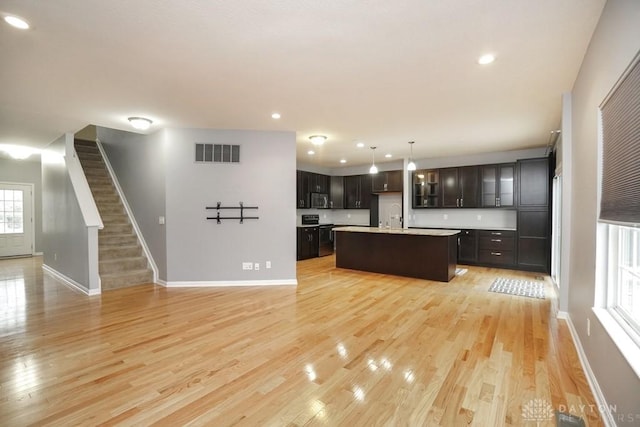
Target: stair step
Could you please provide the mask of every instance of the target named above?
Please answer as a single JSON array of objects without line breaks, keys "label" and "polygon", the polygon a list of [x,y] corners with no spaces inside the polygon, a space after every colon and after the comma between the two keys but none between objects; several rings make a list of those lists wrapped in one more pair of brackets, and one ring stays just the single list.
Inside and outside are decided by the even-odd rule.
[{"label": "stair step", "polygon": [[125,272],[102,274],[100,276],[101,280],[102,290],[107,290],[148,283],[153,283],[153,272],[149,269],[142,270],[136,270]]},{"label": "stair step", "polygon": [[[105,216],[112,217],[117,215],[121,216],[126,214],[125,213],[123,205],[119,203],[115,203],[113,204],[105,204],[103,205],[99,204],[97,205],[99,212],[101,216]],[[104,217],[102,221],[104,222]]]},{"label": "stair step", "polygon": [[114,195],[112,196],[120,197],[119,196],[114,187],[110,186],[100,185],[90,185],[90,187],[91,191],[94,196],[99,195]]},{"label": "stair step", "polygon": [[117,213],[113,213],[101,214],[102,221],[105,226],[110,225],[130,224],[128,218],[123,211]]},{"label": "stair step", "polygon": [[137,245],[130,245],[104,246],[99,248],[99,259],[105,261],[113,259],[121,259],[127,257],[138,257],[142,255],[142,250],[141,246]]},{"label": "stair step", "polygon": [[121,224],[123,223],[117,224],[104,224],[104,228],[100,232],[100,236],[113,235],[124,235],[133,234],[133,228],[131,224],[127,223]]},{"label": "stair step", "polygon": [[100,156],[100,159],[97,159],[81,158],[80,161],[84,170],[89,169],[95,168],[98,169],[104,169],[107,167]]},{"label": "stair step", "polygon": [[87,176],[87,180],[90,185],[113,185],[113,183],[110,177],[108,175],[107,177],[101,176]]},{"label": "stair step", "polygon": [[92,142],[88,143],[80,143],[76,142],[75,141],[74,146],[76,149],[76,151],[80,151],[87,152],[94,151],[99,152],[99,150],[96,143]]},{"label": "stair step", "polygon": [[99,232],[99,246],[102,247],[108,246],[129,245],[137,245],[138,241],[136,236],[132,234],[124,234],[120,235],[116,234],[115,235],[109,234],[103,234],[101,229]]},{"label": "stair step", "polygon": [[83,168],[85,173],[85,177],[86,175],[88,180],[89,177],[104,178],[110,179],[110,177],[106,169],[99,169],[93,168],[89,169]]},{"label": "stair step", "polygon": [[140,256],[138,257],[118,258],[99,261],[99,270],[100,274],[107,274],[140,270],[144,270],[148,268],[147,259],[144,257]]},{"label": "stair step", "polygon": [[118,194],[114,192],[112,194],[106,193],[104,193],[94,194],[94,199],[98,207],[102,204],[109,204],[120,203],[120,199]]}]

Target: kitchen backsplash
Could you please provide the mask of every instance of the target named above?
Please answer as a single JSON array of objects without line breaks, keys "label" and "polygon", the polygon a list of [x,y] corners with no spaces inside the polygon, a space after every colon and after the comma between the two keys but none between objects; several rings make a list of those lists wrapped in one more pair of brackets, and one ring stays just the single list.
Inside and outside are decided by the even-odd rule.
[{"label": "kitchen backsplash", "polygon": [[517,211],[504,209],[484,209],[423,209],[410,211],[409,227],[465,228],[474,229],[510,229],[515,230],[517,226]]},{"label": "kitchen backsplash", "polygon": [[296,225],[301,225],[301,215],[315,214],[319,215],[319,223],[323,223],[345,225],[359,225],[368,226],[370,214],[368,209],[342,209],[338,210],[322,209],[298,209],[296,213]]}]

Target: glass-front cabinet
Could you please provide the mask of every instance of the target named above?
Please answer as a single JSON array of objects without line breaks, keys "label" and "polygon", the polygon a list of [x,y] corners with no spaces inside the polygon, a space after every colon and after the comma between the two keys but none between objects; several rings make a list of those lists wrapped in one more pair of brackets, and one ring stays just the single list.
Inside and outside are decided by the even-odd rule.
[{"label": "glass-front cabinet", "polygon": [[481,174],[482,182],[482,207],[515,207],[515,164],[511,163],[506,164],[490,165],[483,165]]},{"label": "glass-front cabinet", "polygon": [[412,175],[412,208],[434,208],[441,207],[440,196],[440,191],[439,172],[436,168],[432,170],[416,170]]}]

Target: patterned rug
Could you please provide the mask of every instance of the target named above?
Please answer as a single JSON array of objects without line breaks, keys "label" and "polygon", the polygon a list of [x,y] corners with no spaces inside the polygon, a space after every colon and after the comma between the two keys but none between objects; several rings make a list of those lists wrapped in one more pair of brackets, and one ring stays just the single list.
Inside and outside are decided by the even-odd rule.
[{"label": "patterned rug", "polygon": [[490,292],[502,293],[519,296],[523,296],[541,299],[545,299],[545,293],[544,282],[536,282],[516,279],[496,278],[489,289]]}]

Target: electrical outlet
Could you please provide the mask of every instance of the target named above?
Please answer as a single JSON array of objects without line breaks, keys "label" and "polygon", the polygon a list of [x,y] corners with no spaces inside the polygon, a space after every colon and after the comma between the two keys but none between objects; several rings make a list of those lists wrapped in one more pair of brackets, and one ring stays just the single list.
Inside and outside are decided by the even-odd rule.
[{"label": "electrical outlet", "polygon": [[259,269],[260,271],[260,265],[259,263],[255,263],[254,266],[254,270],[258,271]]},{"label": "electrical outlet", "polygon": [[268,269],[272,268],[271,267],[271,261],[266,261],[265,263],[265,267]]},{"label": "electrical outlet", "polygon": [[347,214],[347,218],[351,218],[351,214]]},{"label": "electrical outlet", "polygon": [[54,261],[57,261],[57,253],[54,253]]},{"label": "electrical outlet", "polygon": [[163,216],[159,216],[159,218],[158,222],[160,225],[164,225],[165,223],[165,217]]},{"label": "electrical outlet", "polygon": [[444,220],[448,220],[448,214],[443,214],[443,218]]},{"label": "electrical outlet", "polygon": [[590,318],[587,318],[587,336],[590,336]]},{"label": "electrical outlet", "polygon": [[253,268],[253,263],[251,262],[243,262],[242,265],[242,269],[245,270],[252,270]]},{"label": "electrical outlet", "polygon": [[477,215],[477,220],[480,221],[481,221],[482,217],[481,215]]}]

